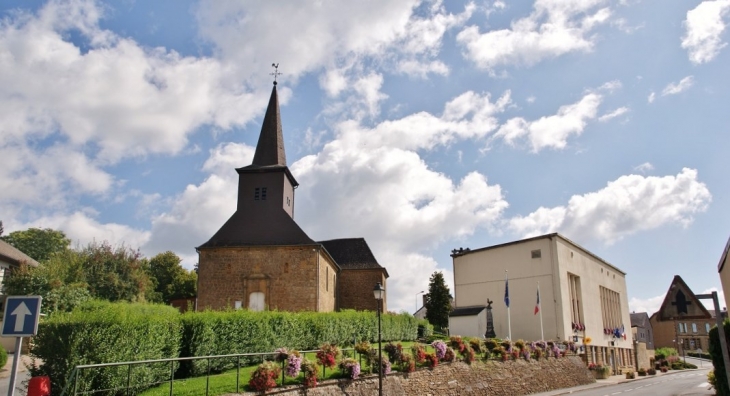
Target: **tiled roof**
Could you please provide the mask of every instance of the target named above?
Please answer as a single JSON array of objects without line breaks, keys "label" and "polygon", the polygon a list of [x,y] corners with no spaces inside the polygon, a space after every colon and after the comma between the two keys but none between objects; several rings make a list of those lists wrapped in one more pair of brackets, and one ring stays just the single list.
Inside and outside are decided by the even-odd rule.
[{"label": "tiled roof", "polygon": [[474,306],[472,307],[468,307],[456,308],[452,310],[449,314],[450,317],[467,316],[473,316],[477,315],[487,308],[484,306]]},{"label": "tiled roof", "polygon": [[9,244],[1,240],[0,241],[0,260],[7,261],[13,264],[18,265],[22,262],[32,266],[37,266],[40,264],[38,262],[16,248]]},{"label": "tiled roof", "polygon": [[323,245],[327,251],[342,269],[385,269],[377,261],[364,238],[344,238],[318,242]]}]

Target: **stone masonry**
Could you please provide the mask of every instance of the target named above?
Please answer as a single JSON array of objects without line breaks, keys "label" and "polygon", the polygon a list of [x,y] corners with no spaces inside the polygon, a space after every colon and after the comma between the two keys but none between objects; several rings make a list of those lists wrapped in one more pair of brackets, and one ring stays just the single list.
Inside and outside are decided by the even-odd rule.
[{"label": "stone masonry", "polygon": [[[299,245],[286,247],[278,246],[228,247],[201,249],[198,285],[198,310],[234,308],[236,301],[240,301],[242,308],[248,307],[250,294],[257,292],[264,294],[265,309],[275,310],[280,309],[291,311],[333,311],[335,307],[335,296],[336,288],[331,283],[328,287],[322,273],[336,274],[337,270],[331,259],[316,246]],[[316,270],[319,264],[320,272]]]},{"label": "stone masonry", "polygon": [[[339,295],[340,301],[340,309],[368,310],[377,311],[377,303],[374,298],[373,291],[375,284],[379,282],[383,285],[386,285],[386,278],[382,269],[344,269],[340,272],[339,279],[339,285],[340,291]],[[387,312],[387,295],[383,302],[383,312]]]},{"label": "stone masonry", "polygon": [[[450,363],[442,363],[434,369],[422,369],[410,374],[394,373],[389,375],[384,379],[383,394],[390,396],[451,396],[470,395],[515,396],[536,393],[594,383],[595,378],[577,355],[558,359],[550,358],[537,361],[527,361],[521,360],[502,362],[495,361],[479,362],[469,365],[462,362]],[[378,376],[366,376],[355,381],[347,380],[325,381],[316,388],[305,390],[300,387],[279,388],[272,390],[269,394],[321,396],[364,396],[377,395],[378,383]]]}]

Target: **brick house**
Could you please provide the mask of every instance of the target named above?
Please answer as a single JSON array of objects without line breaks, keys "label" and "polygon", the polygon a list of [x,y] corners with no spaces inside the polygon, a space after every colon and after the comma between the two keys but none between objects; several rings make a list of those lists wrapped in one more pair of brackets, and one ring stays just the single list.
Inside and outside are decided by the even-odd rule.
[{"label": "brick house", "polygon": [[[298,183],[287,166],[284,145],[277,90],[274,83],[252,164],[235,170],[239,175],[237,210],[209,240],[197,248],[199,255],[197,309],[245,308],[258,311],[267,309],[289,311],[310,311],[327,312],[344,309],[373,310],[377,307],[373,294],[374,285],[379,281],[386,289],[387,270],[379,264],[363,238],[338,239],[320,242],[313,241],[294,220],[294,196]],[[387,312],[387,300],[383,299],[383,310]]]},{"label": "brick house", "polygon": [[664,347],[676,348],[681,356],[684,352],[695,352],[699,349],[707,353],[709,344],[709,331],[716,323],[714,310],[708,310],[704,306],[679,275],[675,275],[665,297],[660,309],[649,318],[654,334],[654,342],[655,348]]}]

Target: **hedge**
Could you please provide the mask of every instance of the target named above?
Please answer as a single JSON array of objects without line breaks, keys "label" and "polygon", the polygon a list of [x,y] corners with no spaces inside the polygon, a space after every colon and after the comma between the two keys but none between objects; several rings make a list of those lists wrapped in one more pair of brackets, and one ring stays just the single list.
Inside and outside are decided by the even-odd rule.
[{"label": "hedge", "polygon": [[[179,313],[175,308],[162,305],[99,302],[90,302],[71,313],[57,313],[42,321],[37,335],[33,337],[30,349],[31,357],[39,359],[44,363],[38,367],[30,367],[31,376],[46,375],[50,377],[54,396],[60,394],[74,367],[80,365],[178,357],[181,337]],[[77,387],[78,392],[118,388],[127,386],[128,366],[119,366],[80,371]],[[145,388],[151,383],[169,378],[170,364],[134,366],[131,385]]]},{"label": "hedge", "polygon": [[[327,313],[304,312],[300,313],[271,311],[265,312],[253,312],[245,310],[237,311],[220,311],[190,312],[183,315],[181,320],[183,329],[181,357],[206,356],[245,353],[260,353],[273,352],[276,348],[285,347],[290,349],[307,350],[315,349],[325,342],[351,346],[354,340],[377,341],[377,316],[371,311],[347,311]],[[429,325],[408,314],[383,314],[381,324],[383,341],[411,341],[417,338],[419,324],[429,329]],[[205,360],[183,361],[178,377],[194,376],[204,374],[208,369],[208,362]],[[236,366],[236,360],[215,359],[210,362],[210,371],[219,372]],[[244,363],[253,363],[250,359]]]},{"label": "hedge", "polygon": [[[718,327],[714,326],[710,331],[709,336],[709,352],[712,357],[712,360],[714,368],[716,394],[720,396],[726,396],[730,395],[730,390],[728,387],[726,374],[720,341]],[[725,334],[727,343],[730,347],[730,322],[726,318],[723,322],[723,327]]]},{"label": "hedge", "polygon": [[[71,313],[56,313],[41,322],[38,333],[32,340],[31,356],[44,362],[42,366],[31,369],[31,375],[47,375],[51,378],[53,393],[59,395],[74,367],[80,365],[171,358],[271,352],[280,347],[302,350],[316,349],[323,343],[334,343],[344,346],[363,340],[377,342],[378,330],[376,313],[368,311],[347,311],[326,313],[304,312],[297,313],[272,311],[256,312],[242,310],[191,312],[181,314],[174,308],[161,305],[97,302],[83,304]],[[408,314],[382,314],[382,342],[416,340],[419,335],[428,337],[434,329],[431,325]],[[78,391],[108,389],[126,386],[128,370],[126,366],[81,371]],[[131,385],[141,389],[154,382],[169,380],[170,363],[133,367]],[[203,359],[182,361],[179,366],[173,366],[177,379],[204,374],[208,371],[209,361]],[[210,372],[219,372],[235,366],[236,360],[215,359],[210,361]],[[253,359],[241,361],[245,364],[253,363]]]}]

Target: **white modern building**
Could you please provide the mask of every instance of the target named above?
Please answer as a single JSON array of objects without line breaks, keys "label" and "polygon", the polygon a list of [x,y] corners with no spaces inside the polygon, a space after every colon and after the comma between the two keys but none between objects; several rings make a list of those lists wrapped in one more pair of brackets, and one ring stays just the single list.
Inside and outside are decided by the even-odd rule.
[{"label": "white modern building", "polygon": [[[454,310],[485,306],[491,300],[494,329],[497,338],[522,339],[528,341],[541,340],[576,340],[583,348],[587,361],[608,364],[617,369],[634,367],[633,343],[626,285],[624,272],[558,233],[553,233],[522,240],[472,250],[462,249],[452,251],[455,293]],[[474,329],[483,329],[486,325],[467,324],[461,316],[450,324],[450,334],[455,335],[484,337],[484,333],[474,333]],[[538,286],[540,290],[540,313],[536,313]],[[509,316],[505,296],[507,284],[509,292]],[[482,320],[483,315],[474,315],[471,320]]]}]

